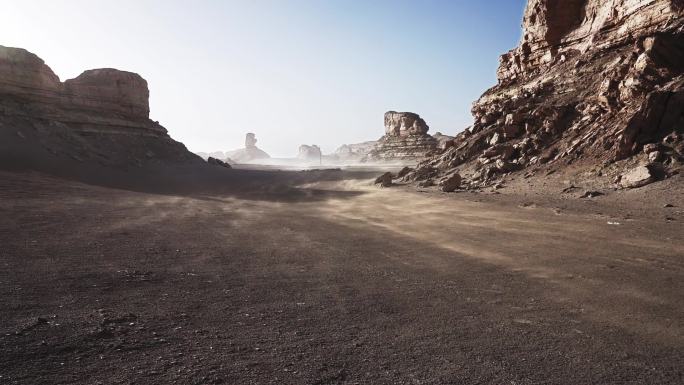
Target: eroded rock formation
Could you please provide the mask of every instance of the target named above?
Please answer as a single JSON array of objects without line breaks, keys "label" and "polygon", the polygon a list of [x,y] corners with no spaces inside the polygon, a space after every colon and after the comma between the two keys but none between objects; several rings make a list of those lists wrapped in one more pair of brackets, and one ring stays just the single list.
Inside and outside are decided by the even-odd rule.
[{"label": "eroded rock formation", "polygon": [[345,144],[339,147],[332,156],[338,161],[348,162],[355,161],[359,161],[367,156],[370,151],[377,145],[378,141],[368,141],[364,142],[355,144]]},{"label": "eroded rock formation", "polygon": [[428,134],[429,128],[425,121],[417,114],[409,112],[402,112],[388,111],[384,117],[385,135],[378,141],[376,145],[368,154],[365,159],[368,161],[380,161],[411,160],[420,159],[438,148],[438,141]]},{"label": "eroded rock formation", "polygon": [[423,171],[411,173],[407,179],[438,178],[459,169],[467,184],[478,186],[494,184],[501,175],[522,170],[530,177],[542,169],[562,169],[571,164],[580,168],[598,170],[596,174],[617,173],[637,163],[649,164],[657,163],[665,178],[678,170],[684,156],[684,10],[682,0],[572,0],[566,1],[530,0],[525,11],[523,38],[519,47],[502,56],[498,73],[499,84],[484,93],[473,105],[474,124],[456,137],[444,152],[425,161],[419,167],[436,171],[432,174]]},{"label": "eroded rock formation", "polygon": [[[164,127],[149,119],[149,93],[147,82],[138,74],[111,69],[98,69],[86,71],[76,78],[62,82],[38,56],[23,49],[0,46],[0,128],[7,133],[14,130],[21,141],[1,149],[3,157],[18,162],[23,160],[19,148],[25,147],[31,151],[36,149],[34,163],[50,163],[47,157],[62,154],[82,162],[94,162],[106,165],[118,165],[127,167],[153,161],[201,162],[200,158],[191,153],[181,144],[171,139]],[[40,155],[36,150],[43,147],[52,155]]]},{"label": "eroded rock formation", "polygon": [[256,145],[257,141],[256,137],[254,133],[247,133],[245,139],[245,148],[250,149],[257,148]]},{"label": "eroded rock formation", "polygon": [[210,157],[207,159],[207,163],[211,165],[218,166],[230,169],[232,166],[227,162],[216,158]]},{"label": "eroded rock formation", "polygon": [[301,160],[312,162],[321,162],[323,156],[320,147],[316,145],[300,145],[297,158]]},{"label": "eroded rock formation", "polygon": [[200,156],[203,159],[208,161],[209,157],[210,158],[220,159],[223,160],[227,158],[227,156],[226,152],[222,151],[215,151],[211,152],[196,152],[196,155]]},{"label": "eroded rock formation", "polygon": [[166,130],[157,123],[149,120],[149,92],[147,82],[138,74],[112,69],[98,69],[86,71],[76,78],[62,83],[49,67],[37,56],[25,50],[0,46],[0,94],[2,98],[2,111],[5,115],[37,117],[69,123],[77,130],[81,131],[110,133],[128,131],[144,135],[166,135]]},{"label": "eroded rock formation", "polygon": [[245,139],[245,148],[237,150],[227,152],[226,156],[233,161],[239,163],[247,163],[255,161],[261,159],[269,159],[271,156],[256,146],[257,141],[256,137],[254,133],[247,133]]},{"label": "eroded rock formation", "polygon": [[437,140],[439,149],[445,149],[450,146],[452,145],[454,137],[452,136],[447,135],[440,133],[442,132],[438,132],[433,135],[433,137]]},{"label": "eroded rock formation", "polygon": [[388,111],[384,116],[385,135],[389,137],[402,137],[424,135],[429,131],[429,128],[425,121],[417,114],[409,112],[402,112]]}]

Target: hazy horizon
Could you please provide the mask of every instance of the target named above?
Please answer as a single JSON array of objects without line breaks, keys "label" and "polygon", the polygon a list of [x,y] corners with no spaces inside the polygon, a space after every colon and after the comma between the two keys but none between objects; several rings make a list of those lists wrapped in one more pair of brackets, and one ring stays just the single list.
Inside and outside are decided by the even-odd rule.
[{"label": "hazy horizon", "polygon": [[245,132],[255,132],[259,147],[275,157],[294,157],[300,144],[317,144],[328,154],[340,145],[378,139],[383,133],[383,113],[389,110],[418,112],[429,124],[431,133],[455,134],[471,124],[470,105],[480,94],[495,84],[498,56],[517,45],[520,35],[520,22],[525,2],[521,0],[404,2],[400,1],[357,2],[271,1],[207,1],[194,8],[177,1],[35,1],[18,3],[2,0],[1,45],[25,48],[41,57],[62,80],[73,78],[88,69],[110,67],[141,74],[149,82],[151,117],[166,127],[173,138],[182,142],[192,151],[224,151],[243,147]]}]

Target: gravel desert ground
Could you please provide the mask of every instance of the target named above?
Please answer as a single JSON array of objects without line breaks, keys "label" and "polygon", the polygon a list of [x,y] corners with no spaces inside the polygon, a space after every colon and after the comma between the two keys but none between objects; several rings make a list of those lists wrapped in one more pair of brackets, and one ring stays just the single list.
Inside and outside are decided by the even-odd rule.
[{"label": "gravel desert ground", "polygon": [[680,178],[626,193],[661,198],[646,200],[641,211],[637,195],[627,197],[633,208],[626,211],[614,194],[585,201],[503,192],[445,194],[399,187],[384,190],[371,185],[377,173],[334,171],[290,172],[233,170],[269,187],[251,195],[197,187],[192,191],[144,191],[82,184],[37,173],[1,172],[0,181],[0,384],[621,384],[681,384],[684,380],[684,243],[682,197],[667,193]]},{"label": "gravel desert ground", "polygon": [[188,1],[6,1],[0,39],[0,385],[292,384],[297,385],[684,385],[684,0],[627,0],[385,1]]}]

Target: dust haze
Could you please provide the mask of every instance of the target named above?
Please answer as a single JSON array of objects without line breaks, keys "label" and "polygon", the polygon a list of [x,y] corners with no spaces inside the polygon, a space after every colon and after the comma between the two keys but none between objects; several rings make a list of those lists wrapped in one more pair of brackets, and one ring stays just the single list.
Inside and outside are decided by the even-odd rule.
[{"label": "dust haze", "polygon": [[411,111],[377,110],[378,125],[357,143],[342,143],[331,153],[304,137],[289,157],[273,157],[259,145],[262,133],[233,129],[226,133],[245,142],[240,148],[211,148],[194,154],[149,115],[150,86],[139,73],[109,68],[86,70],[73,79],[61,81],[39,54],[17,47],[0,47],[0,384],[683,384],[684,368],[684,10],[673,0],[618,2],[528,0],[523,21],[523,42],[501,56],[496,83],[472,104],[473,125],[441,133],[430,127],[430,116]]}]

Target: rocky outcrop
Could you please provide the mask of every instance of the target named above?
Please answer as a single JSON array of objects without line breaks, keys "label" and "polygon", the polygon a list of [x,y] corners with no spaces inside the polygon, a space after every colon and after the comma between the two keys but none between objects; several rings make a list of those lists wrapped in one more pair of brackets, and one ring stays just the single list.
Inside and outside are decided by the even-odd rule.
[{"label": "rocky outcrop", "polygon": [[645,166],[639,166],[635,168],[620,176],[619,181],[620,185],[627,188],[638,188],[653,182],[655,177],[649,168]]},{"label": "rocky outcrop", "polygon": [[245,139],[245,148],[250,149],[258,148],[256,146],[257,141],[256,137],[254,133],[247,133]]},{"label": "rocky outcrop", "polygon": [[[443,152],[424,161],[420,166],[439,170],[440,175],[459,170],[469,184],[477,186],[493,184],[504,174],[519,171],[531,176],[542,169],[558,170],[573,165],[580,169],[602,167],[623,162],[659,163],[656,168],[665,170],[665,177],[679,168],[683,158],[684,114],[684,9],[682,0],[571,0],[567,1],[529,0],[525,11],[523,38],[520,46],[502,56],[498,73],[498,85],[485,92],[473,105],[474,125],[455,137]],[[643,150],[647,147],[657,148],[647,153]]]},{"label": "rocky outcrop", "polygon": [[82,109],[87,109],[99,111],[106,111],[112,114],[117,114],[131,118],[147,118],[149,114],[149,94],[147,82],[138,74],[112,69],[96,69],[85,71],[76,78],[64,82],[64,93],[69,98],[70,102]]},{"label": "rocky outcrop", "polygon": [[439,149],[445,149],[452,145],[454,137],[455,136],[451,136],[440,133],[442,132],[438,132],[433,135],[433,137],[437,140]]},{"label": "rocky outcrop", "polygon": [[443,179],[439,184],[443,192],[453,192],[461,187],[462,178],[458,172],[456,172],[451,175]]},{"label": "rocky outcrop", "polygon": [[391,187],[394,175],[389,172],[387,172],[377,178],[374,182],[374,184],[378,184],[382,187]]},{"label": "rocky outcrop", "polygon": [[133,133],[141,135],[166,136],[166,129],[149,119],[149,92],[147,82],[137,74],[113,69],[98,69],[86,71],[76,78],[62,83],[49,67],[37,56],[23,49],[0,46],[0,112],[5,115],[47,119],[67,123],[76,131],[104,133]]},{"label": "rocky outcrop", "polygon": [[202,159],[207,160],[210,158],[221,159],[225,159],[227,158],[227,154],[225,152],[221,151],[215,151],[213,152],[196,152],[196,155],[200,156]]},{"label": "rocky outcrop", "polygon": [[385,113],[384,118],[385,135],[389,137],[401,137],[425,135],[429,130],[429,128],[425,121],[417,114],[409,112],[400,112],[390,111]]},{"label": "rocky outcrop", "polygon": [[527,78],[531,73],[541,71],[548,66],[591,51],[597,52],[611,49],[627,43],[632,43],[642,37],[652,36],[675,26],[681,17],[682,7],[682,0],[565,0],[561,2],[553,0],[528,0],[523,22],[523,39],[520,46],[501,57],[501,63],[498,73],[499,80],[504,83],[514,81],[520,76]]},{"label": "rocky outcrop", "polygon": [[257,141],[256,137],[254,133],[247,133],[245,139],[245,148],[237,150],[227,152],[226,154],[227,158],[229,158],[233,161],[239,163],[248,163],[262,159],[269,159],[271,156],[256,146]]},{"label": "rocky outcrop", "polygon": [[[86,71],[76,78],[62,82],[38,56],[23,49],[0,46],[0,130],[15,130],[22,142],[2,148],[3,157],[17,163],[36,164],[51,164],[49,158],[63,156],[85,164],[89,162],[104,165],[117,165],[122,167],[139,166],[152,162],[193,162],[201,164],[201,159],[188,151],[182,144],[170,139],[165,128],[149,119],[149,92],[147,82],[137,74],[111,69],[98,69]],[[22,153],[17,149],[26,147],[26,151]],[[41,147],[47,154],[40,152]]]},{"label": "rocky outcrop", "polygon": [[26,101],[35,100],[48,100],[59,96],[59,92],[63,85],[59,79],[47,65],[38,56],[23,49],[0,46],[0,80],[2,94],[6,97],[23,97]]},{"label": "rocky outcrop", "polygon": [[378,141],[369,141],[356,144],[346,144],[339,147],[332,156],[339,161],[359,161],[367,156],[370,151],[377,145]]},{"label": "rocky outcrop", "polygon": [[228,163],[220,159],[210,157],[207,159],[207,163],[211,165],[216,166],[227,168],[229,169],[233,167]]},{"label": "rocky outcrop", "polygon": [[320,147],[316,145],[300,145],[297,158],[304,161],[311,162],[321,162],[323,157]]},{"label": "rocky outcrop", "polygon": [[385,134],[368,154],[364,159],[367,161],[380,161],[413,160],[422,158],[438,148],[438,141],[428,134],[429,128],[425,121],[417,114],[409,112],[401,112],[389,111],[384,115]]}]

